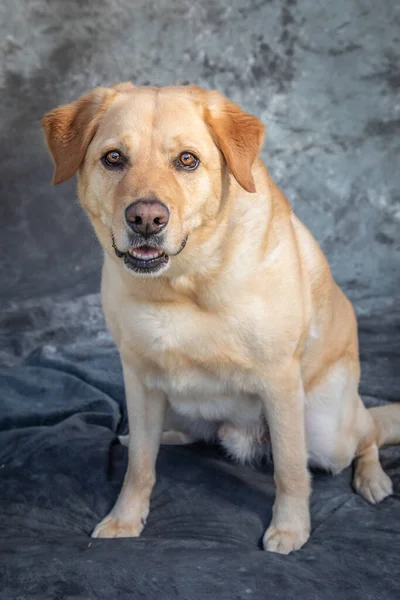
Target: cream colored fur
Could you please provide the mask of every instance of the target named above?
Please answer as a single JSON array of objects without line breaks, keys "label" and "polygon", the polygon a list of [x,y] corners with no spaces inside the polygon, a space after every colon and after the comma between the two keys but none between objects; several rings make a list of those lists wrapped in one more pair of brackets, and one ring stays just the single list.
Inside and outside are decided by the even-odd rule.
[{"label": "cream colored fur", "polygon": [[[166,443],[186,443],[196,439],[220,439],[230,453],[241,459],[253,458],[267,440],[263,421],[267,420],[275,468],[276,496],[271,523],[264,536],[265,549],[286,554],[303,546],[310,534],[308,462],[337,473],[356,459],[354,487],[367,500],[375,504],[392,492],[391,482],[379,464],[378,445],[400,441],[400,406],[367,411],[358,395],[359,365],[356,321],[352,306],[332,278],[328,264],[314,237],[295,215],[258,156],[263,141],[263,124],[217,93],[194,88],[136,88],[127,83],[112,89],[100,88],[72,104],[56,109],[44,117],[43,125],[56,168],[54,182],[65,181],[78,170],[78,194],[104,249],[102,296],[106,321],[120,352],[123,367],[130,429],[128,470],[117,504],[93,532],[94,537],[139,536],[148,514],[150,496],[155,480],[155,462],[163,430]],[[166,269],[157,275],[143,276],[131,273],[112,248],[112,237],[120,252],[128,252],[130,242],[123,211],[133,200],[151,195],[160,199],[171,211],[162,248],[171,257]],[[176,171],[173,160],[185,149],[199,156],[201,164],[193,173]],[[101,162],[101,156],[115,148],[129,159],[123,170],[111,172]],[[186,237],[186,248],[175,256]]]}]

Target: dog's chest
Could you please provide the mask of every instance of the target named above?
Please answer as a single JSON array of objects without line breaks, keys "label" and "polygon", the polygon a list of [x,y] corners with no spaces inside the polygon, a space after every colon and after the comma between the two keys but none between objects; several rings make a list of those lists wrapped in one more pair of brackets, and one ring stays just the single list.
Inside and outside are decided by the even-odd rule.
[{"label": "dog's chest", "polygon": [[251,419],[259,414],[259,403],[256,399],[257,382],[254,371],[256,349],[254,339],[249,333],[245,322],[236,316],[211,314],[189,306],[169,307],[142,306],[135,313],[134,319],[130,320],[130,330],[131,342],[143,360],[145,382],[149,388],[160,389],[166,392],[173,407],[182,414],[196,418],[217,420],[229,417],[236,421],[241,421],[243,412]]},{"label": "dog's chest", "polygon": [[167,306],[143,306],[134,313],[129,333],[142,355],[154,362],[166,373],[179,372],[188,367],[217,375],[231,371],[244,373],[253,370],[257,359],[257,351],[260,347],[254,323],[249,330],[249,320],[246,315],[210,313],[189,305]]}]

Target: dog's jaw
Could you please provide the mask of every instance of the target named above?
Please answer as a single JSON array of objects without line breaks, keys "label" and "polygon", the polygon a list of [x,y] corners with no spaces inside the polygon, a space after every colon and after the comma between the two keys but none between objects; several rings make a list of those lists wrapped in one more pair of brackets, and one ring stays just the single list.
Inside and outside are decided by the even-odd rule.
[{"label": "dog's jaw", "polygon": [[187,235],[183,240],[177,252],[168,254],[161,249],[158,245],[148,244],[137,245],[130,247],[125,251],[122,251],[117,247],[113,233],[111,232],[111,236],[112,246],[117,257],[123,260],[123,264],[126,269],[133,274],[141,276],[157,276],[168,269],[170,262],[170,258],[179,255],[185,247],[187,242]]}]

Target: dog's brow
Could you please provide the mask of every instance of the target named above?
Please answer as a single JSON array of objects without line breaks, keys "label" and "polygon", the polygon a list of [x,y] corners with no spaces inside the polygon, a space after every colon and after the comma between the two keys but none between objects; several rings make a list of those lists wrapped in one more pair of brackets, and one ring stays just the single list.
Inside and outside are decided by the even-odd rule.
[{"label": "dog's brow", "polygon": [[110,138],[109,138],[101,142],[101,147],[108,148],[106,147],[113,146],[118,146],[122,145],[122,141],[118,138],[114,137]]},{"label": "dog's brow", "polygon": [[120,150],[126,153],[128,153],[130,149],[130,145],[128,140],[127,140],[125,135],[121,138],[113,137],[100,141],[97,147],[98,151],[102,154],[105,152],[115,149]]},{"label": "dog's brow", "polygon": [[187,133],[179,133],[171,138],[169,146],[175,150],[190,150],[194,152],[200,152],[202,145],[199,141],[192,138],[193,137],[188,137]]}]

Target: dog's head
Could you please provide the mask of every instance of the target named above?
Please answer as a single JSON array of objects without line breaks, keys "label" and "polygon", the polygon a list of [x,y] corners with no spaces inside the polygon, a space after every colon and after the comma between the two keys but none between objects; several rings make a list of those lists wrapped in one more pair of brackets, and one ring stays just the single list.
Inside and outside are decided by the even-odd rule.
[{"label": "dog's head", "polygon": [[162,88],[138,87],[126,82],[110,88],[98,88],[69,105],[59,107],[45,115],[42,122],[49,150],[55,165],[53,184],[63,183],[78,172],[78,190],[81,203],[87,211],[105,251],[113,252],[133,274],[158,275],[165,271],[183,250],[188,237],[216,222],[233,183],[232,176],[247,193],[256,192],[251,168],[262,146],[264,131],[262,123],[217,92],[211,92],[195,87],[170,87]]}]

